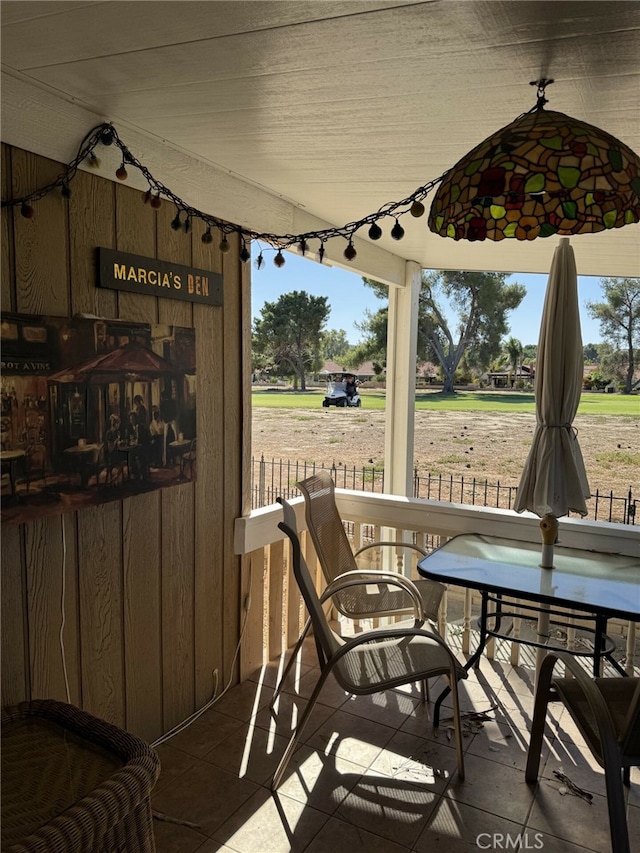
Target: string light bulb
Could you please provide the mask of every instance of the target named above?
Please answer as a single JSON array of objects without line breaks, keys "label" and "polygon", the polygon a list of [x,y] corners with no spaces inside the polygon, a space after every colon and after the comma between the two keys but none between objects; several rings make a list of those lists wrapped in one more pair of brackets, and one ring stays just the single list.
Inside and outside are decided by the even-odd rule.
[{"label": "string light bulb", "polygon": [[228,254],[231,248],[231,246],[228,240],[226,235],[223,236],[219,244],[219,249],[222,254]]},{"label": "string light bulb", "polygon": [[357,251],[354,246],[352,241],[350,240],[348,244],[343,253],[344,257],[349,261],[353,261],[357,255]]},{"label": "string light bulb", "polygon": [[121,181],[125,181],[128,177],[128,174],[123,160],[123,162],[120,167],[117,169],[115,174],[117,179]]},{"label": "string light bulb", "polygon": [[162,202],[159,192],[157,195],[153,196],[150,202],[150,206],[154,209],[158,210],[161,206]]},{"label": "string light bulb", "polygon": [[397,218],[395,224],[390,233],[392,238],[397,241],[400,241],[404,237],[405,231],[403,227],[400,224]]},{"label": "string light bulb", "polygon": [[184,222],[183,228],[184,230],[185,235],[186,234],[190,233],[191,229],[191,218],[187,215]]},{"label": "string light bulb", "polygon": [[242,248],[240,252],[240,259],[243,264],[249,261],[251,256],[246,244],[244,242]]},{"label": "string light bulb", "polygon": [[99,169],[101,164],[101,162],[94,152],[90,152],[89,157],[89,164],[90,168]]},{"label": "string light bulb", "polygon": [[409,213],[414,217],[418,218],[422,217],[425,212],[425,207],[423,203],[417,200],[412,203]]},{"label": "string light bulb", "polygon": [[143,203],[146,204],[151,200],[152,196],[151,190],[150,188],[144,193],[143,198]]},{"label": "string light bulb", "polygon": [[200,241],[204,244],[211,244],[213,241],[213,237],[211,233],[211,226],[208,225],[206,230],[203,234]]},{"label": "string light bulb", "polygon": [[261,251],[255,261],[255,266],[257,270],[260,270],[264,265],[264,258],[262,253]]},{"label": "string light bulb", "polygon": [[100,141],[102,145],[106,146],[110,146],[113,142],[114,138],[114,133],[113,128],[109,125],[103,127],[100,137]]},{"label": "string light bulb", "polygon": [[371,225],[368,231],[368,235],[369,239],[376,241],[382,236],[382,230],[378,224],[375,222],[371,224]]},{"label": "string light bulb", "polygon": [[170,223],[171,227],[174,231],[178,231],[182,227],[182,223],[181,219],[180,210],[178,210],[174,218]]},{"label": "string light bulb", "polygon": [[31,205],[25,202],[21,206],[21,214],[24,218],[29,219],[34,218],[35,214],[35,209]]},{"label": "string light bulb", "polygon": [[321,241],[321,244],[319,248],[318,253],[319,263],[323,263],[325,253],[324,242],[325,241]]},{"label": "string light bulb", "polygon": [[285,265],[285,261],[286,262],[281,249],[279,249],[274,259],[274,263],[276,267],[281,268]]},{"label": "string light bulb", "polygon": [[67,199],[71,198],[72,193],[68,183],[67,184],[66,182],[62,184],[61,190],[61,194],[63,198]]},{"label": "string light bulb", "polygon": [[307,239],[302,238],[299,243],[299,249],[300,253],[304,256],[308,250],[308,244],[306,240]]}]

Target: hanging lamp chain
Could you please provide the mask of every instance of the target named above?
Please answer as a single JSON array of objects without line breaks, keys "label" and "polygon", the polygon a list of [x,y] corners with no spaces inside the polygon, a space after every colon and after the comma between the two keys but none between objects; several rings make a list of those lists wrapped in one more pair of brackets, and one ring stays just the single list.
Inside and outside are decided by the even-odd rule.
[{"label": "hanging lamp chain", "polygon": [[544,105],[548,103],[548,100],[545,95],[546,87],[554,83],[554,79],[542,78],[535,81],[530,81],[530,85],[537,87],[537,102],[534,108],[536,110],[543,109]]}]

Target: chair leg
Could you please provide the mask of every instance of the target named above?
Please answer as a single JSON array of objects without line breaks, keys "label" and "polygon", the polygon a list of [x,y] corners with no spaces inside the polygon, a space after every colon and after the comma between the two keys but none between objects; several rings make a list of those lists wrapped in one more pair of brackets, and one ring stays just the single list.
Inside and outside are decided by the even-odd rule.
[{"label": "chair leg", "polygon": [[461,781],[465,779],[463,752],[462,732],[457,678],[454,672],[449,678],[451,690],[453,707],[454,727],[454,731],[456,747],[458,777]]},{"label": "chair leg", "polygon": [[430,699],[429,681],[426,678],[420,682],[421,700],[423,704],[429,703]]},{"label": "chair leg", "polygon": [[536,783],[538,776],[540,759],[552,676],[556,658],[551,655],[544,658],[540,670],[536,692],[530,742],[525,773],[525,780],[529,783]]},{"label": "chair leg", "polygon": [[630,853],[630,848],[623,788],[619,765],[608,766],[605,758],[605,777],[612,849],[612,853]]},{"label": "chair leg", "polygon": [[327,677],[331,671],[328,666],[321,674],[319,679],[299,721],[291,737],[272,779],[271,786],[271,790],[276,790],[285,772],[298,741],[301,734],[306,725]]},{"label": "chair leg", "polygon": [[308,618],[305,624],[302,632],[286,665],[282,675],[276,687],[269,707],[273,709],[274,706],[280,693],[288,675],[295,661],[310,627],[312,619]]}]

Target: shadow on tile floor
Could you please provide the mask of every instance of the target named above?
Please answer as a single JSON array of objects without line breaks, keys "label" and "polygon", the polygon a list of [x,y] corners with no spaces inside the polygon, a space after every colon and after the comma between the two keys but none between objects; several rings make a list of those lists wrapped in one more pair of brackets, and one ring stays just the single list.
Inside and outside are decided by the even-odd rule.
[{"label": "shadow on tile floor", "polygon": [[[450,706],[444,701],[440,728],[432,727],[431,705],[422,705],[417,691],[409,688],[366,697],[348,697],[335,684],[327,684],[278,791],[272,794],[269,782],[316,678],[314,645],[309,640],[303,651],[303,660],[281,696],[275,716],[268,709],[280,665],[271,662],[228,693],[179,736],[158,748],[163,770],[153,796],[154,812],[172,820],[154,819],[157,853],[287,853],[292,850],[308,853],[469,853],[484,850],[531,849],[551,853],[606,853],[610,848],[607,810],[602,771],[592,760],[562,705],[551,705],[537,786],[528,786],[523,779],[533,702],[532,670],[513,666],[506,660],[485,660],[460,687],[464,712],[486,712],[486,720],[465,717],[465,781],[458,780],[449,721]],[[640,853],[640,771],[634,769],[628,797],[628,822],[633,853]],[[581,788],[594,794],[592,803],[567,793],[553,771],[561,771]],[[432,681],[431,700],[438,695],[441,685]]]}]

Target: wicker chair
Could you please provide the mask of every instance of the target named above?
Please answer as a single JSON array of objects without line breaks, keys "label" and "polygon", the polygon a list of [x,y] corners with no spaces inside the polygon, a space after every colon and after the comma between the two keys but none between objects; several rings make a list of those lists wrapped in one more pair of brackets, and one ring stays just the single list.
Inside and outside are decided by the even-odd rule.
[{"label": "wicker chair", "polygon": [[[629,853],[630,849],[622,779],[629,786],[631,766],[640,766],[640,678],[615,676],[594,679],[588,676],[575,658],[564,652],[548,653],[542,662],[536,694],[529,750],[525,774],[526,781],[533,784],[537,781],[548,701],[559,698],[563,702],[584,738],[595,759],[604,769],[612,847],[613,853]],[[552,678],[554,666],[558,660],[564,662],[566,678]]]},{"label": "wicker chair", "polygon": [[155,752],[140,739],[73,706],[52,700],[33,700],[8,709],[2,713],[2,824],[1,837],[3,853],[151,853],[155,850],[150,795],[159,773],[159,761]]}]

